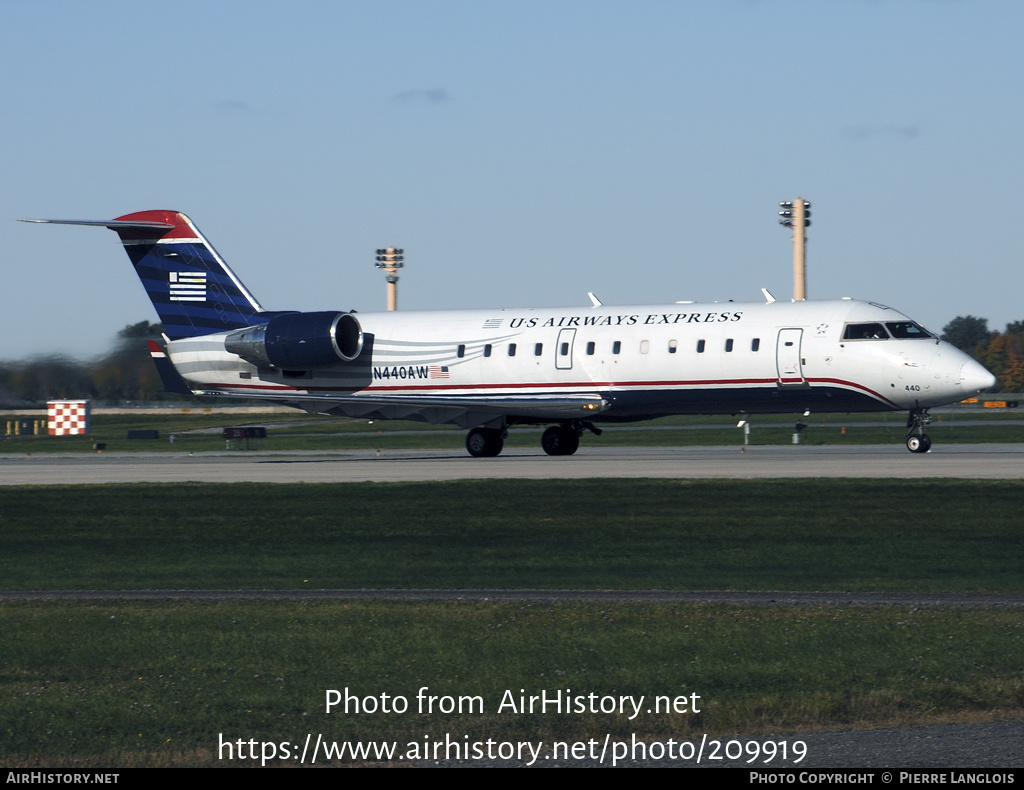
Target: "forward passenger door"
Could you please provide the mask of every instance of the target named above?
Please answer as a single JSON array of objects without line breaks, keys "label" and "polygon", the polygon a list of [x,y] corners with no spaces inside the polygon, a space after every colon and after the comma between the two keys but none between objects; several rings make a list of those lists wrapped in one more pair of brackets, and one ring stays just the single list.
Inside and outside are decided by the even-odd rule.
[{"label": "forward passenger door", "polygon": [[777,345],[777,370],[779,386],[807,386],[802,369],[801,346],[803,329],[797,328],[787,328],[779,330]]}]

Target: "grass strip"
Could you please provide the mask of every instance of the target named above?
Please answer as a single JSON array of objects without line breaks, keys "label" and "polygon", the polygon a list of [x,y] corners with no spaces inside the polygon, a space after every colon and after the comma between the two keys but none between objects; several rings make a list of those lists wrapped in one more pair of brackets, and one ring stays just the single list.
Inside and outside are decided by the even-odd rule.
[{"label": "grass strip", "polygon": [[[218,739],[300,744],[309,733],[329,741],[386,740],[423,745],[445,739],[544,740],[666,738],[784,733],[810,729],[932,723],[1020,715],[1024,709],[1024,624],[1018,611],[995,610],[798,607],[758,608],[700,605],[339,602],[110,603],[0,603],[0,761],[9,767],[218,765]],[[616,713],[519,710],[519,698],[543,692],[644,697],[643,712],[634,718]],[[358,698],[405,697],[408,713],[325,712],[325,689],[347,690]],[[425,695],[463,701],[463,713],[420,712],[416,696],[425,687]],[[653,712],[654,697],[694,696],[700,712]]]},{"label": "grass strip", "polygon": [[0,488],[0,586],[5,589],[259,589],[500,587],[505,588],[822,590],[949,592],[1021,592],[1024,575],[1024,535],[1018,526],[1024,481],[825,480],[756,481],[672,480],[461,481],[440,483],[252,484],[159,484]]}]

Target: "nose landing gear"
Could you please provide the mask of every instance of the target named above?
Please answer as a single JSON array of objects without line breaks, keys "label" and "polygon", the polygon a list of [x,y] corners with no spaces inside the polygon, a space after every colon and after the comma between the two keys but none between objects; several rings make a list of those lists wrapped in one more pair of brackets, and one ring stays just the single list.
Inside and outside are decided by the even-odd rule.
[{"label": "nose landing gear", "polygon": [[926,453],[930,449],[931,440],[925,432],[925,426],[931,423],[931,416],[927,413],[927,409],[914,408],[910,411],[907,422],[908,432],[906,438],[906,446],[909,451],[915,453]]}]

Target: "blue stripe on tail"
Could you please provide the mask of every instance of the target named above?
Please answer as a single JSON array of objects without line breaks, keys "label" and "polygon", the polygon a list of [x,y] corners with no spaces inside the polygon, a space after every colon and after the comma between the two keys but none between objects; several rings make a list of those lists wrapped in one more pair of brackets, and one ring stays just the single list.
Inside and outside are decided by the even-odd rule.
[{"label": "blue stripe on tail", "polygon": [[189,219],[179,212],[146,211],[117,218],[110,227],[118,233],[129,257],[170,338],[174,340],[211,334],[265,323],[275,314],[265,312]]}]

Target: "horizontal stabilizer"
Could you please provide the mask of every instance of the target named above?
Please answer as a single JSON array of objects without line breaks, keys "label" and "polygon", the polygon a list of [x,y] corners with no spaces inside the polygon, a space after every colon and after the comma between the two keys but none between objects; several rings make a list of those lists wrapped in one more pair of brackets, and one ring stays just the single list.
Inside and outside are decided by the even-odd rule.
[{"label": "horizontal stabilizer", "polygon": [[22,219],[23,222],[51,224],[77,225],[107,227],[113,230],[124,229],[156,229],[171,230],[176,226],[170,223],[151,221],[90,220],[37,219]]}]

